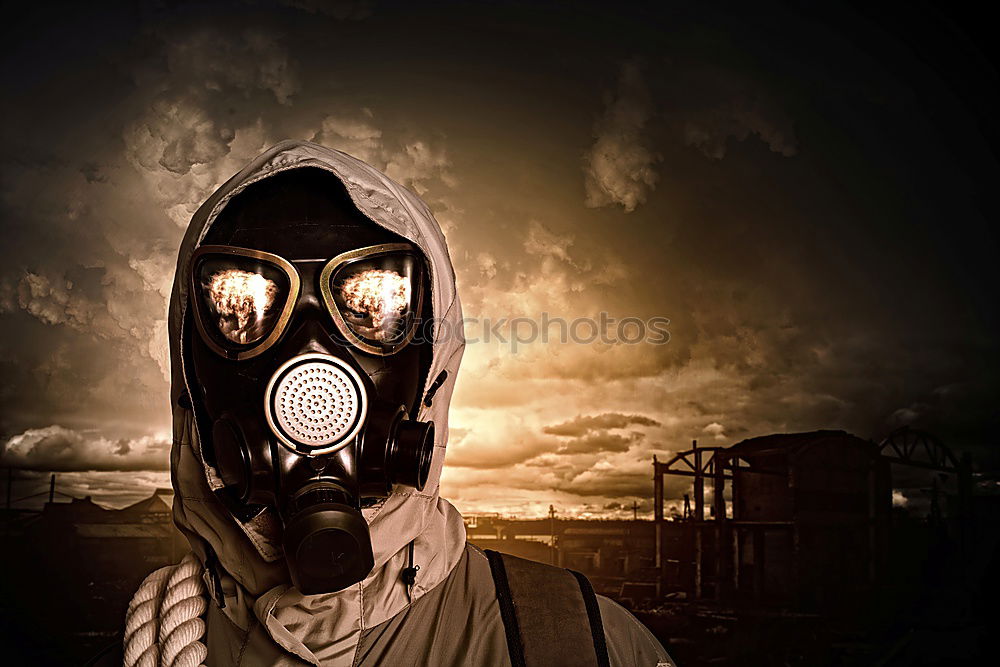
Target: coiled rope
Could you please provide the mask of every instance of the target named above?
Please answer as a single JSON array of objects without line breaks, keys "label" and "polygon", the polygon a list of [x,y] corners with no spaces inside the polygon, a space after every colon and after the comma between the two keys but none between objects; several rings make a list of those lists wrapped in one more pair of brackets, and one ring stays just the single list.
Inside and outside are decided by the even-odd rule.
[{"label": "coiled rope", "polygon": [[140,586],[129,605],[127,612],[124,645],[124,666],[129,667],[199,667],[207,656],[207,648],[201,640],[205,633],[205,622],[201,617],[207,608],[206,588],[202,579],[203,567],[194,555],[189,553],[179,564],[162,568],[149,575]]}]

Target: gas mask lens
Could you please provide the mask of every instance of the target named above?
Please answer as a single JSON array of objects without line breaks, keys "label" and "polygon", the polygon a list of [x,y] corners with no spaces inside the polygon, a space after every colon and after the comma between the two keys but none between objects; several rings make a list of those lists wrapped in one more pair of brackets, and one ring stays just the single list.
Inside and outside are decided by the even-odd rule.
[{"label": "gas mask lens", "polygon": [[245,249],[206,246],[202,248],[194,258],[192,285],[197,324],[205,340],[219,353],[230,358],[247,358],[255,355],[270,338],[277,337],[279,325],[287,317],[293,294],[298,290],[297,277],[284,260],[276,256]]},{"label": "gas mask lens", "polygon": [[372,354],[391,354],[410,341],[415,333],[423,297],[422,264],[417,256],[404,245],[384,245],[347,253],[332,260],[323,271],[321,286],[326,303],[343,335],[354,345]]},{"label": "gas mask lens", "polygon": [[[203,338],[215,352],[229,359],[245,359],[257,356],[277,341],[291,316],[302,285],[300,275],[293,264],[277,255],[255,250],[220,245],[200,247],[192,257],[191,289],[198,328]],[[423,301],[424,265],[416,251],[409,244],[384,244],[350,251],[325,262],[321,271],[319,289],[328,312],[345,341],[366,353],[385,356],[395,353],[413,339]]]}]

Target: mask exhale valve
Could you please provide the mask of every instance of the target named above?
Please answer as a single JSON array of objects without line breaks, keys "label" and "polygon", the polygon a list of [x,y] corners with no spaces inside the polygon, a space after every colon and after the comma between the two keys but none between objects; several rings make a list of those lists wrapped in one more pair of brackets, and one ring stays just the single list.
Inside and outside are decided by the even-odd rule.
[{"label": "mask exhale valve", "polygon": [[309,354],[296,357],[281,365],[270,380],[266,393],[265,415],[272,430],[282,443],[296,453],[312,456],[330,453],[348,445],[363,427],[368,407],[367,393],[359,374],[346,362],[336,357],[320,354]]}]

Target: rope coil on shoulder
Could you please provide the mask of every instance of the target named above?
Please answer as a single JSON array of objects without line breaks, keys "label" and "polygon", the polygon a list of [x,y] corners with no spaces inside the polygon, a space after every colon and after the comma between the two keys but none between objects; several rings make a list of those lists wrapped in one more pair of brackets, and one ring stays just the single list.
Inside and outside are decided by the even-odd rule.
[{"label": "rope coil on shoulder", "polygon": [[207,609],[206,589],[201,576],[203,568],[195,556],[189,553],[179,564],[162,568],[149,575],[139,588],[129,605],[127,612],[124,645],[124,663],[126,667],[199,667],[207,656],[207,649],[201,640],[205,633],[205,622],[201,617]]}]

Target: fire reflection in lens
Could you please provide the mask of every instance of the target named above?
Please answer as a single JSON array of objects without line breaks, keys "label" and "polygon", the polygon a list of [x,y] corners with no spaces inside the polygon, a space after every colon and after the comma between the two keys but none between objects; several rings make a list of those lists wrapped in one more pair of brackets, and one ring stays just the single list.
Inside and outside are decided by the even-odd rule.
[{"label": "fire reflection in lens", "polygon": [[221,333],[233,342],[245,344],[258,339],[262,330],[265,316],[273,304],[278,292],[278,285],[258,273],[230,269],[213,273],[209,281],[208,290],[219,317],[218,325]]},{"label": "fire reflection in lens", "polygon": [[340,289],[345,305],[353,312],[363,317],[367,316],[371,321],[371,337],[380,341],[386,341],[395,337],[400,318],[406,311],[409,305],[411,296],[411,286],[408,278],[390,270],[371,269],[347,277],[342,283]]}]

